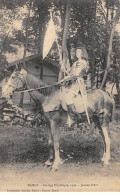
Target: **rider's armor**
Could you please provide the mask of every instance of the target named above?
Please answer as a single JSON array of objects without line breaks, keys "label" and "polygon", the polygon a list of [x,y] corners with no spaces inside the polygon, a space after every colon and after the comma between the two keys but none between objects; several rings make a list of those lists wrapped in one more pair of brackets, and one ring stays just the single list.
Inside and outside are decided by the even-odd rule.
[{"label": "rider's armor", "polygon": [[[63,84],[62,91],[62,98],[64,98],[64,101],[65,99],[67,105],[73,104],[73,96],[77,95],[82,92],[83,96],[84,95],[88,94],[86,92],[86,86],[84,82],[84,79],[83,78],[85,73],[88,69],[89,68],[88,65],[87,61],[83,59],[81,59],[75,62],[74,63],[72,67],[70,72],[69,72],[68,76],[67,76],[63,79],[65,80]],[[68,79],[71,78],[70,80]],[[66,81],[67,80],[69,81]]]}]

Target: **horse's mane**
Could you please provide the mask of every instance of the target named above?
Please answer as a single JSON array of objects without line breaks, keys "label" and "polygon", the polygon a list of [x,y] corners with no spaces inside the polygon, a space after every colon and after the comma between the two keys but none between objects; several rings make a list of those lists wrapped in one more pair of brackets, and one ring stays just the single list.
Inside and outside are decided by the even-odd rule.
[{"label": "horse's mane", "polygon": [[[39,88],[40,87],[46,86],[49,84],[47,84],[40,79],[37,78],[27,70],[25,71],[27,71],[27,75],[26,79],[27,83],[25,83],[29,86],[26,86],[30,88],[29,89]],[[42,89],[37,90],[39,93],[44,95],[45,96],[49,96],[55,92],[56,92],[56,90],[60,89],[60,85],[52,86],[52,85],[48,87],[46,87]]]},{"label": "horse's mane", "polygon": [[26,69],[27,73],[27,78],[26,76],[27,83],[28,83],[30,88],[36,88],[41,87],[46,85],[45,81],[44,83],[41,79],[39,79],[36,77],[31,73],[27,70]]}]

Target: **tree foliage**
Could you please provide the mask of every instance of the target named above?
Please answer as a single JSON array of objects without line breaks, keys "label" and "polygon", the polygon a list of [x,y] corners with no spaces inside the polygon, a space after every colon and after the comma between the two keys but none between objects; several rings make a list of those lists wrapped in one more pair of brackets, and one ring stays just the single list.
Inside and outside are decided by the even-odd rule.
[{"label": "tree foliage", "polygon": [[[26,40],[27,38],[27,50],[33,54],[39,53],[40,56],[42,56],[42,50],[44,37],[47,24],[50,18],[50,9],[52,12],[55,26],[59,45],[62,45],[63,32],[65,20],[66,1],[60,0],[1,0],[0,3],[1,10],[0,15],[2,19],[0,22],[1,29],[0,36],[0,67],[7,63],[5,56],[6,52],[17,52],[17,48],[16,45],[21,47],[25,46]],[[68,34],[68,51],[70,51],[71,43],[73,43],[75,48],[77,44],[81,42],[85,45],[88,52],[91,70],[92,78],[92,85],[96,85],[96,87],[100,87],[103,77],[107,62],[107,58],[109,42],[111,31],[112,24],[117,11],[119,8],[119,0],[80,0],[73,1],[71,0],[71,12],[69,29]],[[120,62],[118,43],[119,38],[119,34],[116,33],[113,40],[113,50],[111,58],[111,66],[110,71],[108,74],[107,80],[111,80],[111,82],[114,82],[114,70],[119,60]],[[54,60],[59,64],[59,60],[58,51],[52,55],[49,52],[48,58],[52,58]],[[29,18],[28,30],[28,34],[26,38],[26,28],[28,13],[30,3],[31,1],[31,12]],[[22,20],[22,26],[19,30],[13,25],[15,20],[20,21]],[[54,43],[52,47],[57,49],[56,43]]]}]

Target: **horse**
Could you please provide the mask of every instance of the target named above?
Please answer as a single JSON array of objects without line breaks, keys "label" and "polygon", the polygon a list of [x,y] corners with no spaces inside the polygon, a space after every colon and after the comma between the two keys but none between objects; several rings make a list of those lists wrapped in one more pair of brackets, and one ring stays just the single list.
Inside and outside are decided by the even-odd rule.
[{"label": "horse", "polygon": [[[60,157],[59,144],[59,127],[60,123],[64,121],[64,122],[68,120],[69,113],[65,109],[60,100],[60,95],[61,85],[53,85],[46,87],[46,85],[42,80],[38,79],[26,70],[22,68],[19,72],[18,80],[21,80],[23,84],[26,84],[26,86],[30,95],[36,103],[41,105],[47,120],[47,127],[49,136],[48,140],[49,152],[49,157],[47,161],[46,160],[45,165],[50,166],[52,170],[57,170],[59,165],[63,163]],[[108,165],[110,160],[110,144],[109,127],[109,123],[112,121],[114,114],[115,103],[113,97],[108,94],[108,93],[104,91],[99,89],[94,89],[96,90],[90,90],[87,95],[87,109],[91,123],[91,127],[89,128],[93,128],[95,124],[99,130],[100,133],[104,142],[104,151],[103,156],[101,160],[104,164]],[[79,109],[78,115],[77,116],[79,117],[73,119],[73,123],[77,123],[79,120],[79,123],[88,121],[87,120],[86,113],[84,108],[82,99],[80,93],[76,98],[76,102]],[[38,90],[28,90],[30,89],[34,89],[38,88],[39,87],[41,88]],[[81,109],[81,105],[82,107],[82,112]],[[15,90],[14,88],[13,93]]]}]

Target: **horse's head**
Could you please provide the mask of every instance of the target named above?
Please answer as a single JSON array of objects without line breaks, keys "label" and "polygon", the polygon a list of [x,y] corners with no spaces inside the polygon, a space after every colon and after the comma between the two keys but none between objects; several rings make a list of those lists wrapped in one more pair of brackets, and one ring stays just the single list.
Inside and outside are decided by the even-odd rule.
[{"label": "horse's head", "polygon": [[20,80],[24,82],[25,78],[26,80],[27,75],[27,71],[26,70],[22,68],[19,73],[19,79],[22,79]]},{"label": "horse's head", "polygon": [[2,97],[6,98],[7,99],[11,99],[13,94],[16,89],[22,87],[24,85],[26,74],[27,76],[27,71],[23,69],[20,70],[22,71],[15,70],[17,71],[14,71],[6,83],[4,83],[4,85],[2,87]]}]

